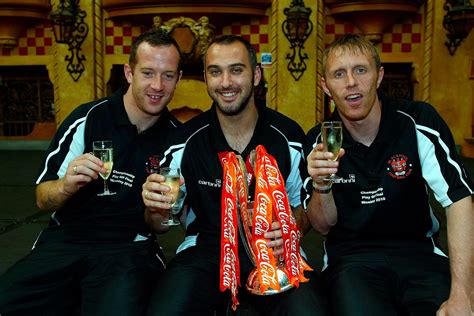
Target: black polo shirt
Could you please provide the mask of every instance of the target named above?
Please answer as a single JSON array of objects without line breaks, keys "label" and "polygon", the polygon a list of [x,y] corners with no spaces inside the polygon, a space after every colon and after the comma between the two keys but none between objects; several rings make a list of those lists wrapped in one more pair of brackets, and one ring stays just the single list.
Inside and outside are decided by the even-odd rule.
[{"label": "black polo shirt", "polygon": [[[426,244],[430,251],[440,251],[434,245],[431,237],[437,236],[440,224],[429,204],[428,188],[432,190],[436,199],[444,208],[472,193],[472,184],[457,154],[454,141],[449,128],[432,106],[426,103],[397,100],[381,95],[382,115],[379,131],[373,143],[368,147],[353,140],[350,134],[344,128],[343,145],[346,153],[341,159],[338,173],[343,179],[342,183],[333,185],[333,194],[338,212],[338,221],[328,234],[326,242],[326,251],[329,256],[345,254],[361,251],[370,251],[376,248],[398,247],[405,241],[412,242],[416,240]],[[320,124],[309,131],[304,148],[306,156],[317,143],[321,143]],[[305,184],[307,194],[303,203],[305,206],[312,193],[311,182],[308,177]],[[331,120],[340,120],[337,110]]]},{"label": "black polo shirt", "polygon": [[[198,244],[205,244],[216,251],[220,250],[219,246],[221,229],[221,196],[223,172],[218,156],[219,152],[233,151],[226,140],[219,123],[214,105],[211,109],[183,125],[178,131],[179,135],[166,153],[164,164],[169,165],[180,166],[185,182],[185,187],[191,209],[186,221],[186,240],[179,250],[196,244],[196,235]],[[285,180],[285,186],[288,193],[290,204],[294,207],[301,205],[301,191],[302,185],[301,168],[305,168],[302,153],[302,143],[304,139],[304,132],[296,122],[281,114],[262,105],[258,105],[259,116],[254,133],[248,145],[241,154],[244,159],[259,145],[263,145],[269,154],[275,157],[282,175]],[[252,187],[249,192],[253,194]]]},{"label": "black polo shirt", "polygon": [[133,240],[138,233],[147,234],[148,230],[144,222],[144,207],[141,196],[142,186],[146,178],[150,163],[154,163],[154,152],[161,151],[165,140],[169,135],[180,124],[166,109],[157,122],[145,131],[138,133],[136,126],[129,121],[123,102],[123,95],[122,91],[117,91],[112,96],[77,107],[64,121],[59,128],[46,153],[45,158],[40,168],[37,183],[64,177],[69,162],[75,157],[88,152],[92,152],[92,142],[98,140],[112,140],[114,149],[114,164],[112,173],[108,180],[109,188],[116,195],[106,196],[96,196],[103,191],[103,181],[100,177],[82,188],[67,201],[65,205],[53,213],[51,224],[62,228],[71,239],[88,240]]}]

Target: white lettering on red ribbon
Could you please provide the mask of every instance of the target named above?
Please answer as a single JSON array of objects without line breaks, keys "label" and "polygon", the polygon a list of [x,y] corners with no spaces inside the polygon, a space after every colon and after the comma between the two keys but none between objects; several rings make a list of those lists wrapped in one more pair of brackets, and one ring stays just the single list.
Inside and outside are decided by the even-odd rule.
[{"label": "white lettering on red ribbon", "polygon": [[272,186],[280,185],[282,184],[279,177],[278,176],[278,169],[275,167],[271,165],[268,164],[272,162],[266,157],[265,161],[266,165],[265,166],[265,172],[269,185]]},{"label": "white lettering on red ribbon", "polygon": [[274,268],[270,263],[266,262],[261,262],[260,266],[261,272],[262,284],[266,286],[268,286],[272,284],[272,283],[277,284],[278,284],[276,280],[275,281],[276,271]]},{"label": "white lettering on red ribbon", "polygon": [[230,193],[232,193],[233,189],[233,180],[230,174],[226,174],[225,177],[225,190]]},{"label": "white lettering on red ribbon", "polygon": [[[271,222],[270,224],[267,218],[268,216],[268,207],[271,202],[267,195],[262,192],[257,195],[256,201],[257,203],[257,207],[254,211],[256,215],[254,216],[255,222],[253,229],[254,234],[257,236],[261,236],[270,229]],[[255,207],[255,202],[254,205]]]},{"label": "white lettering on red ribbon", "polygon": [[229,244],[225,244],[223,249],[224,251],[223,264],[222,268],[223,272],[222,283],[227,287],[233,287],[235,282],[236,278],[235,268],[236,256],[231,247]]},{"label": "white lettering on red ribbon", "polygon": [[262,285],[267,286],[273,283],[278,283],[275,282],[276,278],[276,271],[273,266],[270,262],[270,254],[268,250],[268,246],[266,244],[266,239],[257,239],[255,242],[257,250],[257,255],[259,258],[259,269],[261,273]]}]

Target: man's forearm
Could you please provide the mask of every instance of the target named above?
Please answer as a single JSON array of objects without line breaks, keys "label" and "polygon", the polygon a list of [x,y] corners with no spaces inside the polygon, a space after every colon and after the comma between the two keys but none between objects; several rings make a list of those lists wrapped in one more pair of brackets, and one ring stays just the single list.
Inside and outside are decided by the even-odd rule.
[{"label": "man's forearm", "polygon": [[313,192],[313,194],[307,208],[307,215],[312,227],[321,234],[326,235],[330,231],[331,227],[335,225],[337,221],[337,209],[331,192],[327,193],[319,193]]},{"label": "man's forearm", "polygon": [[41,210],[46,211],[54,211],[58,209],[64,205],[66,201],[70,198],[71,194],[64,191],[63,179],[58,179],[44,182],[39,184],[36,188],[36,199],[37,205]]},{"label": "man's forearm", "polygon": [[293,211],[296,221],[298,227],[300,231],[302,236],[304,236],[311,228],[311,224],[307,215],[304,210],[302,206],[301,205],[293,209]]},{"label": "man's forearm", "polygon": [[[469,196],[451,205],[447,210],[447,224],[448,242],[451,272],[451,295],[465,295],[472,296],[474,291],[473,287],[474,281],[474,246],[474,216],[471,197]],[[460,291],[466,293],[457,293]]]}]

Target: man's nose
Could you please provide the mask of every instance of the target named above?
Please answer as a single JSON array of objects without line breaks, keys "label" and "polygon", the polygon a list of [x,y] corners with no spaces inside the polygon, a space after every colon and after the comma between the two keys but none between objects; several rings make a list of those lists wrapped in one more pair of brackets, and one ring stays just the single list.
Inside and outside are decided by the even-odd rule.
[{"label": "man's nose", "polygon": [[222,86],[224,87],[228,87],[232,86],[232,77],[229,72],[224,72],[222,76]]},{"label": "man's nose", "polygon": [[157,76],[152,80],[151,87],[156,90],[161,90],[162,86],[162,81],[161,76]]},{"label": "man's nose", "polygon": [[347,78],[347,85],[349,86],[353,86],[357,84],[357,80],[355,76],[351,73],[348,73]]}]

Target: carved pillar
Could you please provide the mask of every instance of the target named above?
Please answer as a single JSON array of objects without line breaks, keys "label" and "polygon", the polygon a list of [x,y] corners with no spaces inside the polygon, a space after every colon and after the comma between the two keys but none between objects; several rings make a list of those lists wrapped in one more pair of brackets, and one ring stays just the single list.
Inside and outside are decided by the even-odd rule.
[{"label": "carved pillar", "polygon": [[279,5],[278,7],[279,0],[273,0],[272,2],[270,18],[270,48],[273,60],[272,61],[273,66],[269,69],[270,73],[270,76],[265,76],[270,79],[268,79],[268,90],[267,105],[273,109],[277,109],[278,105],[278,71],[279,67],[277,67],[278,63],[278,36],[279,28],[278,19]]},{"label": "carved pillar", "polygon": [[92,32],[94,44],[94,68],[95,78],[96,98],[100,98],[104,97],[106,93],[104,75],[104,37],[103,33],[104,25],[102,10],[102,0],[94,0],[93,9],[93,30]]},{"label": "carved pillar", "polygon": [[318,9],[316,13],[316,25],[315,29],[316,41],[316,70],[316,78],[315,86],[316,96],[315,117],[316,123],[320,122],[324,120],[325,104],[325,94],[320,84],[320,79],[324,74],[324,70],[322,65],[322,61],[323,53],[325,46],[325,10],[324,5],[322,0],[318,0]]},{"label": "carved pillar", "polygon": [[423,60],[422,95],[422,100],[426,102],[430,102],[431,84],[431,75],[433,48],[433,29],[434,17],[433,13],[434,9],[434,5],[433,0],[427,0],[425,7],[425,12],[424,27],[425,33],[423,47]]}]

